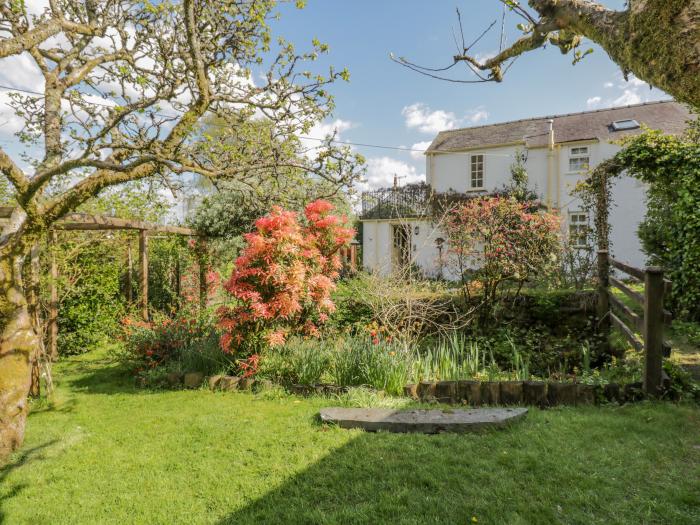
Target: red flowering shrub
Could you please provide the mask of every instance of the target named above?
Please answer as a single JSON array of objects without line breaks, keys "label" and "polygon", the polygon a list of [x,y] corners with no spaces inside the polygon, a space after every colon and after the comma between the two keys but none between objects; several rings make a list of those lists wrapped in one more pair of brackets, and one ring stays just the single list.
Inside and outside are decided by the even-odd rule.
[{"label": "red flowering shrub", "polygon": [[543,274],[555,265],[559,248],[560,219],[558,215],[538,209],[538,204],[534,202],[520,202],[511,197],[473,198],[458,205],[447,214],[445,228],[454,262],[461,277],[466,295],[472,290],[480,290],[484,301],[489,304],[496,300],[499,286],[508,282],[517,283],[518,289],[534,276]]},{"label": "red flowering shrub", "polygon": [[254,354],[246,359],[239,360],[238,363],[239,369],[242,373],[242,377],[246,378],[254,376],[258,371],[260,357],[258,354]]},{"label": "red flowering shrub", "polygon": [[205,312],[200,312],[196,309],[186,308],[179,311],[174,318],[160,317],[150,322],[132,319],[128,317],[122,320],[125,348],[130,358],[138,372],[166,365],[171,361],[178,358],[183,350],[193,348],[211,336],[214,326],[211,316]]},{"label": "red flowering shrub", "polygon": [[288,335],[296,333],[315,336],[334,308],[330,295],[341,266],[338,250],[352,239],[354,231],[344,226],[346,219],[331,214],[334,205],[322,200],[318,200],[305,207],[305,221],[301,223],[297,213],[274,207],[270,213],[255,222],[255,231],[245,235],[246,246],[236,263],[230,279],[224,283],[224,288],[235,301],[234,305],[219,308],[219,326],[224,332],[219,343],[224,351],[245,354],[256,352],[265,347],[283,344]]}]

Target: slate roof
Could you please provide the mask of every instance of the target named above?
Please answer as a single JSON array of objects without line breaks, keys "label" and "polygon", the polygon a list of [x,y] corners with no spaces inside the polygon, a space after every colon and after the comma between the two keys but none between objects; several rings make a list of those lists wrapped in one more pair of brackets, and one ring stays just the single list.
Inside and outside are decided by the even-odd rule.
[{"label": "slate roof", "polygon": [[687,107],[674,101],[661,101],[608,109],[541,117],[440,132],[425,153],[463,150],[514,143],[522,143],[529,148],[546,146],[549,141],[549,119],[553,120],[555,143],[563,143],[575,141],[597,139],[601,141],[610,141],[632,134],[639,134],[642,130],[613,131],[611,124],[615,121],[633,119],[653,129],[659,129],[668,134],[680,134],[685,130],[687,121],[691,115]]}]

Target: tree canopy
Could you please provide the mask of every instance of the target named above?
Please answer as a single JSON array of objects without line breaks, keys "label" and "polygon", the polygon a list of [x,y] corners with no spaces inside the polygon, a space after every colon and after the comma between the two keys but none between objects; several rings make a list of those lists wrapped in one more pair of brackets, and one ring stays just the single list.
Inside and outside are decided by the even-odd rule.
[{"label": "tree canopy", "polygon": [[[328,140],[312,152],[302,152],[301,142],[287,139],[306,133],[333,110],[333,100],[327,88],[335,81],[348,78],[348,71],[316,72],[311,64],[329,47],[314,39],[306,52],[297,52],[293,44],[273,36],[269,23],[276,15],[277,0],[172,0],[137,2],[122,0],[52,0],[40,14],[32,14],[24,1],[0,2],[0,67],[6,67],[6,58],[22,54],[30,59],[44,80],[41,92],[17,91],[11,94],[13,109],[24,125],[18,136],[25,150],[17,152],[0,148],[0,174],[9,182],[17,207],[0,236],[0,296],[4,313],[0,341],[0,456],[16,448],[23,439],[30,375],[30,361],[41,346],[37,329],[29,315],[21,274],[28,252],[57,220],[109,187],[151,177],[172,188],[178,176],[196,174],[211,179],[223,179],[250,188],[272,181],[285,166],[296,169],[300,176],[314,176],[336,188],[348,187],[360,174],[359,159],[346,148],[333,148]],[[259,141],[246,125],[254,119],[268,123],[262,127],[276,139]],[[221,134],[206,133],[208,119],[217,119],[228,131]],[[242,145],[255,155],[240,155]],[[245,140],[229,140],[239,132]]]},{"label": "tree canopy", "polygon": [[419,66],[404,58],[395,59],[401,64],[427,75],[445,79],[444,72],[464,63],[474,76],[466,80],[448,79],[459,82],[501,81],[514,60],[530,51],[549,45],[557,46],[563,54],[572,53],[574,64],[593,50],[580,50],[584,37],[602,47],[611,59],[620,66],[625,77],[631,74],[671,94],[677,100],[700,108],[700,0],[628,0],[625,9],[618,11],[606,7],[603,3],[591,0],[528,0],[529,9],[519,0],[498,0],[511,12],[515,13],[521,20],[517,27],[523,35],[511,45],[502,49],[493,57],[480,59],[473,48],[490,28],[474,40],[462,37],[452,63],[443,69]]}]

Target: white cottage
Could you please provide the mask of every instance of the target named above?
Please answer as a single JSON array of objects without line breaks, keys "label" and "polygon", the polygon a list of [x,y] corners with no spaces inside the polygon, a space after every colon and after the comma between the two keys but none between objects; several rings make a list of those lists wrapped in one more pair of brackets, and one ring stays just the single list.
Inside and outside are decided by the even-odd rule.
[{"label": "white cottage", "polygon": [[[427,211],[426,203],[431,193],[486,193],[500,189],[511,180],[510,169],[519,151],[525,154],[529,185],[549,208],[558,210],[562,217],[562,229],[573,239],[581,238],[581,229],[589,227],[590,219],[572,192],[577,182],[585,177],[588,169],[613,156],[620,146],[613,142],[627,135],[641,133],[641,125],[672,134],[682,133],[691,114],[686,107],[673,101],[665,101],[608,109],[536,118],[440,132],[426,151],[426,184],[384,189],[363,194],[361,219],[363,224],[362,237],[363,265],[366,270],[386,275],[408,264],[415,264],[427,275],[451,277],[444,263],[447,249],[443,235]],[[643,266],[645,261],[636,229],[645,214],[646,191],[643,184],[630,177],[622,177],[616,181],[613,191],[611,250],[615,257],[637,266]]]}]

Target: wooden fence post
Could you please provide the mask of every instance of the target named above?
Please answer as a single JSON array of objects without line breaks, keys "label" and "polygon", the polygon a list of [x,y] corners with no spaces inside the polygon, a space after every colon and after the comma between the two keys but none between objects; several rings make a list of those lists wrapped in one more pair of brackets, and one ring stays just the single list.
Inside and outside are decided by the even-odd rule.
[{"label": "wooden fence post", "polygon": [[352,273],[356,273],[357,271],[357,246],[358,246],[354,241],[350,246],[350,269]]},{"label": "wooden fence post", "polygon": [[207,245],[203,238],[198,238],[198,252],[199,286],[199,297],[200,309],[205,309],[207,302],[207,290],[206,273],[207,269],[206,260],[206,255]]},{"label": "wooden fence post", "polygon": [[148,305],[148,234],[147,230],[139,230],[139,258],[140,280],[140,298],[142,317],[147,322],[149,318]]},{"label": "wooden fence post", "polygon": [[174,278],[175,282],[175,292],[178,302],[181,297],[181,264],[180,257],[179,253],[176,255],[175,274]]},{"label": "wooden fence post", "polygon": [[610,310],[609,293],[609,276],[610,268],[608,251],[600,249],[598,252],[597,264],[598,268],[598,293],[597,304],[598,334],[600,337],[600,349],[603,354],[609,354],[610,350],[610,318],[609,314]]},{"label": "wooden fence post", "polygon": [[49,233],[50,280],[49,285],[50,291],[48,321],[48,337],[49,347],[48,356],[51,361],[57,361],[58,357],[57,343],[58,335],[58,268],[56,256],[57,244],[57,235],[56,231],[52,229]]},{"label": "wooden fence post", "polygon": [[662,383],[663,330],[664,322],[664,282],[662,269],[658,267],[647,267],[645,273],[644,335],[645,358],[644,369],[644,390],[646,394],[654,396],[660,394]]},{"label": "wooden fence post", "polygon": [[133,265],[131,245],[130,242],[127,245],[127,266],[125,282],[125,293],[127,301],[129,305],[133,303],[133,288],[132,279]]}]

